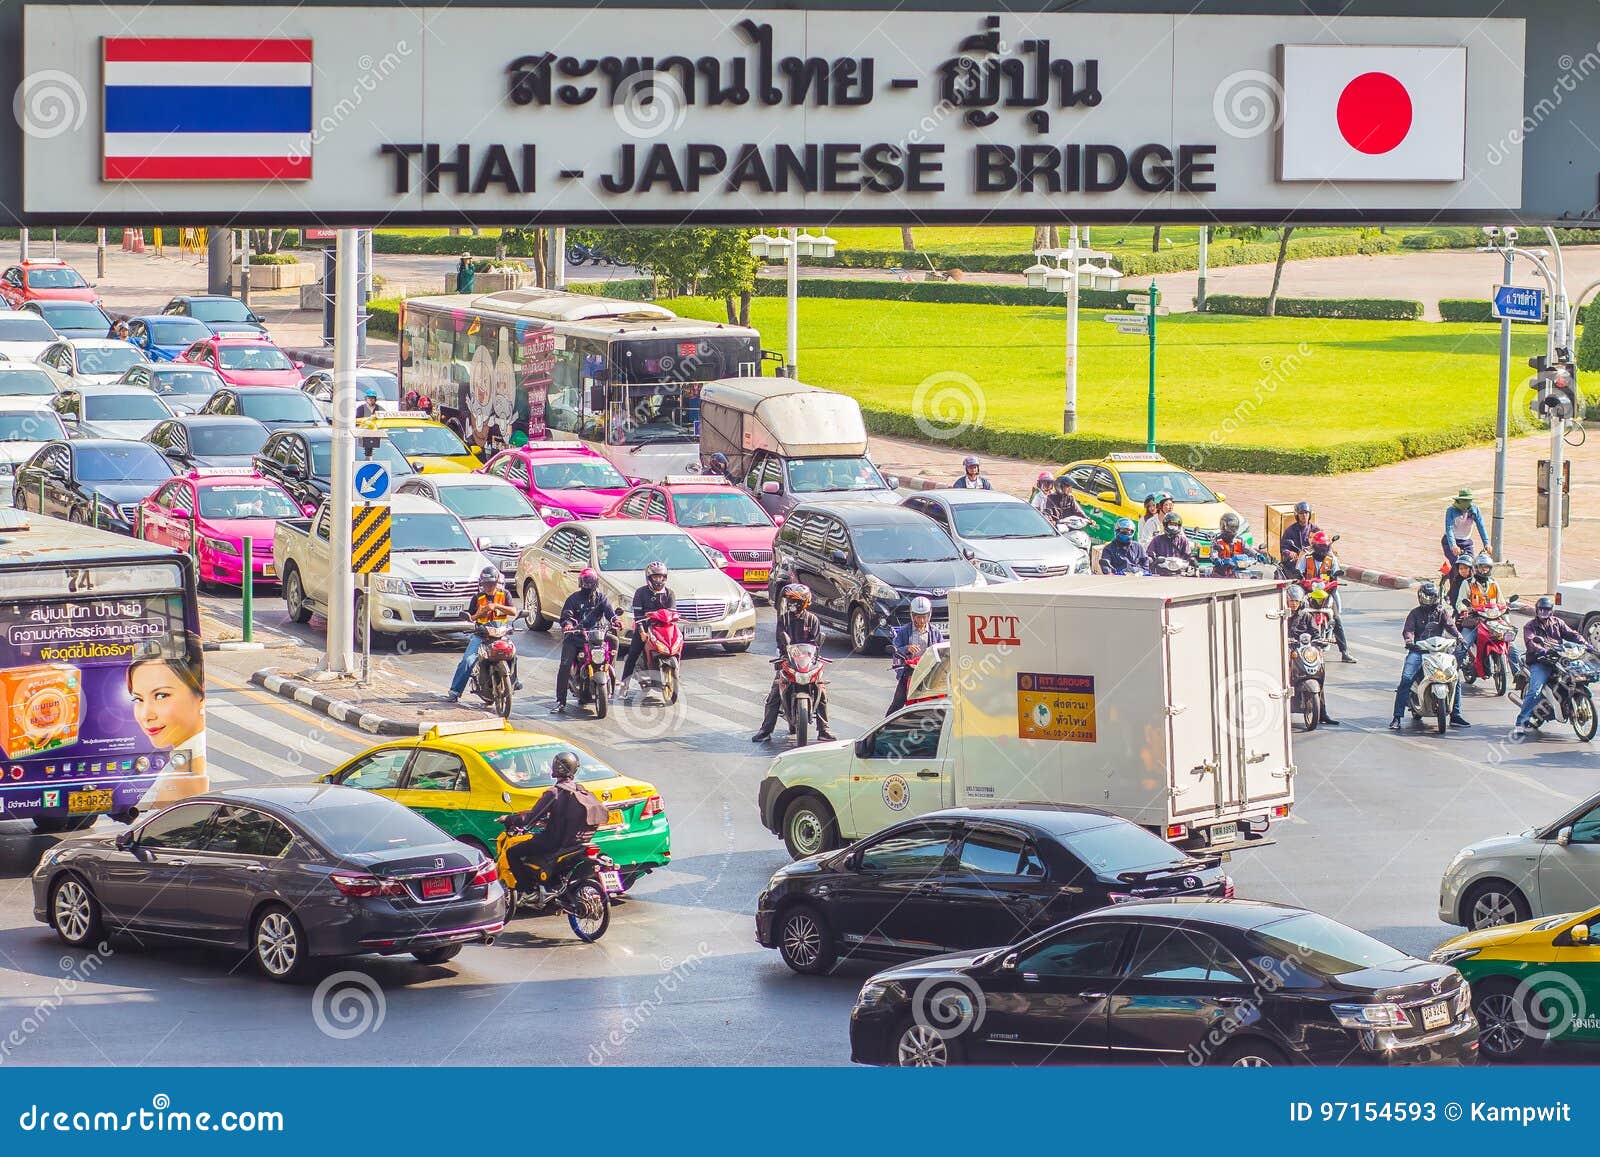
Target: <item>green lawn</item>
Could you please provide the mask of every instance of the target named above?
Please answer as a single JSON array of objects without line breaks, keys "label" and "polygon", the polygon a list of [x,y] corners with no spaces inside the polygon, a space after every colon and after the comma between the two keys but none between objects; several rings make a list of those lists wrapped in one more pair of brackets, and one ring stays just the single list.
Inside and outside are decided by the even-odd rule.
[{"label": "green lawn", "polygon": [[[976,228],[913,228],[913,239],[919,249],[949,254],[1015,254],[1031,252],[1033,230],[1029,227],[996,227]],[[1089,242],[1095,248],[1111,252],[1151,252],[1152,227],[1114,225],[1089,228]],[[839,242],[841,249],[902,250],[901,231],[897,228],[868,228],[838,227],[826,231]],[[1198,247],[1198,226],[1173,226],[1162,228],[1162,252],[1195,251]],[[1296,227],[1294,237],[1321,236],[1357,232],[1353,229],[1329,227]],[[1387,230],[1397,240],[1411,233],[1430,231],[1430,227],[1399,226]],[[1232,239],[1212,239],[1213,249],[1238,244]],[[1062,243],[1066,243],[1066,227],[1061,227]]]},{"label": "green lawn", "polygon": [[[1296,451],[1350,446],[1339,468],[1368,463],[1373,454],[1350,445],[1390,440],[1388,459],[1442,449],[1488,436],[1494,416],[1498,333],[1493,325],[1279,319],[1183,314],[1161,320],[1158,368],[1158,440],[1216,445],[1215,432],[1227,447]],[[909,415],[918,384],[938,374],[966,374],[981,392],[984,428],[1047,436],[1058,434],[1063,396],[1065,309],[800,299],[800,365],[804,381],[850,393],[871,409]],[[1118,333],[1097,310],[1081,313],[1079,389],[1080,435],[1142,446],[1145,426],[1146,340]],[[785,348],[783,300],[756,299],[752,319],[768,349]],[[680,298],[668,304],[684,315],[725,320],[722,302]],[[1532,331],[1514,336],[1516,365],[1543,348],[1542,335]],[[1399,438],[1412,438],[1402,452],[1392,445]],[[1255,468],[1286,470],[1265,460]]]}]

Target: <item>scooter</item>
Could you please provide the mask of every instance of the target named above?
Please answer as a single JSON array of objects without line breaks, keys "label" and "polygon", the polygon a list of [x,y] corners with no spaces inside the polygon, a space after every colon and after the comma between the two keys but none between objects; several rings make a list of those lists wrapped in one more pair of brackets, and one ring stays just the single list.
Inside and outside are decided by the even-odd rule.
[{"label": "scooter", "polygon": [[1056,529],[1074,545],[1082,549],[1087,557],[1092,545],[1087,529],[1090,525],[1090,519],[1084,516],[1073,515],[1056,521]]},{"label": "scooter", "polygon": [[1324,699],[1325,651],[1331,640],[1327,635],[1314,636],[1308,632],[1302,632],[1292,648],[1290,669],[1293,710],[1300,714],[1307,731],[1314,731],[1322,720]]},{"label": "scooter", "polygon": [[1167,556],[1158,558],[1150,558],[1150,574],[1167,577],[1196,577],[1200,574],[1198,565],[1194,560]]},{"label": "scooter", "polygon": [[509,855],[510,849],[532,838],[535,833],[517,824],[513,814],[497,817],[505,829],[497,837],[496,851],[498,871],[507,896],[506,921],[516,916],[520,907],[527,906],[529,915],[547,915],[557,911],[564,912],[575,935],[583,941],[593,943],[605,934],[610,921],[611,896],[621,894],[624,888],[618,866],[593,843],[561,849],[554,862],[555,879],[517,880]]},{"label": "scooter", "polygon": [[660,609],[649,612],[641,626],[644,647],[641,666],[636,670],[642,687],[648,680],[658,690],[664,702],[669,705],[677,703],[680,691],[680,665],[684,642],[682,630],[678,625],[681,617],[674,609]]},{"label": "scooter", "polygon": [[580,650],[573,663],[569,675],[569,683],[577,690],[579,706],[593,704],[596,719],[606,718],[616,687],[614,664],[616,645],[615,631],[595,628],[580,631],[574,624],[563,624],[563,634],[578,632],[582,636]]},{"label": "scooter", "polygon": [[[1547,721],[1570,722],[1579,741],[1590,742],[1595,738],[1597,727],[1596,711],[1589,685],[1600,676],[1600,667],[1591,658],[1591,649],[1581,643],[1561,643],[1544,657],[1555,664],[1555,670],[1540,693],[1539,700],[1529,724],[1536,729]],[[1527,683],[1526,669],[1517,671],[1515,678],[1519,700],[1525,695]]]},{"label": "scooter", "polygon": [[470,689],[485,703],[504,719],[510,717],[517,659],[516,649],[510,637],[516,631],[516,624],[520,616],[514,615],[481,624],[474,629],[483,640],[471,677]]},{"label": "scooter", "polygon": [[1463,673],[1466,684],[1471,687],[1477,679],[1493,679],[1497,695],[1506,695],[1512,683],[1511,672],[1510,647],[1519,631],[1508,619],[1509,607],[1519,602],[1519,596],[1513,595],[1508,605],[1482,608],[1472,613],[1476,623],[1474,643],[1469,652],[1469,661]]},{"label": "scooter", "polygon": [[1418,677],[1410,686],[1409,707],[1412,716],[1420,722],[1425,716],[1432,716],[1436,721],[1438,732],[1444,735],[1461,680],[1461,672],[1457,661],[1455,640],[1445,635],[1420,640],[1413,645],[1422,656],[1422,667]]},{"label": "scooter", "polygon": [[817,705],[825,681],[824,670],[829,660],[819,655],[816,645],[795,643],[788,646],[785,656],[772,661],[782,681],[781,704],[785,719],[798,747],[803,747],[809,742]]}]

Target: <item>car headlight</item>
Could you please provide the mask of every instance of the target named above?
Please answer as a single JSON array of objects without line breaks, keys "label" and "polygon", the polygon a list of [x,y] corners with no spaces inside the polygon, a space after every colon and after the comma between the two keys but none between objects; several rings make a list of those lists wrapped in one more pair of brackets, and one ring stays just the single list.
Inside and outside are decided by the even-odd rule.
[{"label": "car headlight", "polygon": [[1393,1003],[1374,1003],[1370,1004],[1333,1004],[1330,1009],[1339,1023],[1346,1028],[1357,1029],[1371,1029],[1386,1028],[1401,1029],[1410,1027],[1410,1021],[1403,1009]]},{"label": "car headlight", "polygon": [[1469,859],[1475,856],[1475,851],[1470,848],[1462,848],[1452,859],[1447,866],[1444,873],[1447,878],[1457,871]]},{"label": "car headlight", "polygon": [[96,499],[96,509],[100,517],[118,521],[122,521],[122,515],[115,505],[103,499]]},{"label": "car headlight", "polygon": [[900,600],[900,594],[895,588],[875,577],[868,576],[866,586],[867,594],[871,599],[889,602],[896,602]]},{"label": "car headlight", "polygon": [[1441,948],[1430,954],[1429,961],[1440,964],[1453,964],[1459,961],[1472,958],[1479,954],[1481,950],[1477,948]]},{"label": "car headlight", "polygon": [[238,547],[232,543],[222,540],[207,537],[202,540],[206,547],[217,553],[231,555],[236,555],[240,553]]},{"label": "car headlight", "polygon": [[706,546],[702,546],[703,551],[714,567],[721,569],[729,565],[729,559],[724,553],[714,547]]},{"label": "car headlight", "polygon": [[747,592],[741,592],[738,600],[730,613],[742,614],[748,612],[753,612],[753,602]]},{"label": "car headlight", "polygon": [[1067,537],[1068,541],[1074,545],[1085,551],[1089,551],[1093,545],[1087,533],[1081,530],[1068,531]]},{"label": "car headlight", "polygon": [[1087,551],[1085,556],[1077,561],[1073,569],[1073,574],[1085,574],[1090,573],[1091,568]]},{"label": "car headlight", "polygon": [[1004,579],[1009,579],[1011,576],[1004,564],[986,559],[980,558],[974,560],[974,564],[983,575]]},{"label": "car headlight", "polygon": [[10,462],[0,462],[0,476],[9,476],[15,474],[15,464]]},{"label": "car headlight", "polygon": [[567,519],[569,517],[569,512],[561,508],[550,506],[542,505],[538,507],[540,515],[546,519]]},{"label": "car headlight", "polygon": [[889,987],[887,983],[869,981],[861,988],[856,1001],[856,1009],[865,1009],[877,1007],[883,1003],[889,991]]},{"label": "car headlight", "polygon": [[396,595],[402,595],[409,594],[409,584],[403,579],[388,575],[376,574],[372,576],[373,587],[378,593]]}]

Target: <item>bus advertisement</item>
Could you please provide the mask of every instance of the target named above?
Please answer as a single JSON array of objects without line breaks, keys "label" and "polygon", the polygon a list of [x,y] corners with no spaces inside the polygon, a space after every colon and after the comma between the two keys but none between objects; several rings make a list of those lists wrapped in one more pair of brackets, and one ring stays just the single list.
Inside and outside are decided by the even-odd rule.
[{"label": "bus advertisement", "polygon": [[102,813],[121,818],[207,790],[203,667],[192,565],[185,555],[155,547],[131,548],[125,538],[35,515],[0,523],[0,785],[0,817],[31,820],[43,832],[87,828]]}]

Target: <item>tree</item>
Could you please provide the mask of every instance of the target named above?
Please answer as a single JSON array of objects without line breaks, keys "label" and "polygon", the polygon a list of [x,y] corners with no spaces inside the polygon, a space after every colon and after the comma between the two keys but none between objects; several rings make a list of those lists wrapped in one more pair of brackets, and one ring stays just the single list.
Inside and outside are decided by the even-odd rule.
[{"label": "tree", "polygon": [[900,231],[903,250],[907,252],[915,252],[915,244],[911,228],[907,227],[902,227]]},{"label": "tree", "polygon": [[731,228],[701,230],[707,236],[702,258],[704,272],[698,288],[707,297],[723,297],[729,323],[748,327],[750,306],[760,262],[749,253],[749,240],[754,234],[754,230]]},{"label": "tree", "polygon": [[619,228],[595,230],[595,239],[608,254],[625,264],[631,265],[650,276],[656,281],[658,291],[668,296],[693,292],[698,275],[703,267],[709,237],[715,230],[700,228]]},{"label": "tree", "polygon": [[1160,253],[1162,228],[1159,224],[1152,228],[1151,251],[1154,253]]},{"label": "tree", "polygon": [[1059,226],[1034,226],[1033,251],[1060,249]]},{"label": "tree", "polygon": [[[1575,355],[1577,368],[1581,372],[1600,372],[1600,318],[1596,318],[1596,324],[1592,330],[1586,319],[1580,328]],[[1599,306],[1591,304],[1582,311],[1587,319]]]},{"label": "tree", "polygon": [[1265,311],[1266,317],[1274,317],[1276,309],[1281,279],[1286,258],[1288,243],[1294,227],[1285,225],[1280,233],[1279,244],[1274,273]]}]

